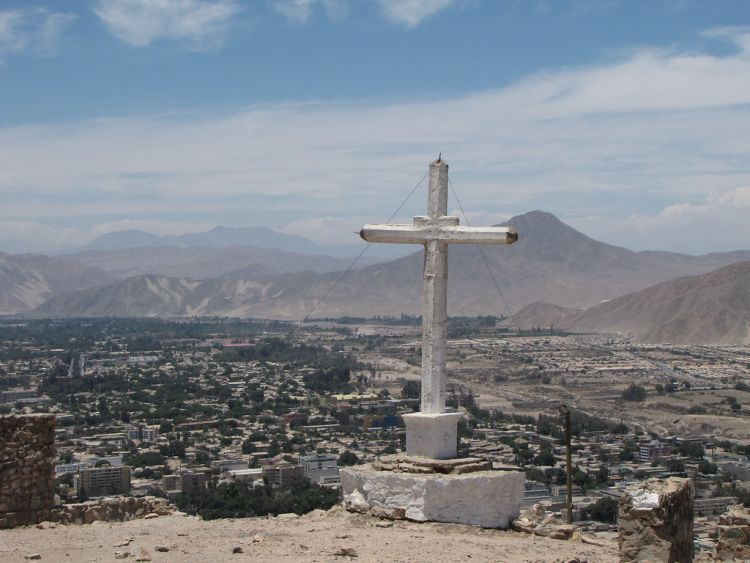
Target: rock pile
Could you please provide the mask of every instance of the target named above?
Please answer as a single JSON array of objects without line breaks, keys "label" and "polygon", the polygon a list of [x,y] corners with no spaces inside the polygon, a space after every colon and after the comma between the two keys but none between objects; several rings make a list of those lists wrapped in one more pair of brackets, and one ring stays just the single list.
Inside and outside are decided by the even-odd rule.
[{"label": "rock pile", "polygon": [[718,538],[718,542],[716,548],[716,558],[723,561],[739,560],[744,561],[750,560],[750,510],[739,505],[734,505],[729,507],[725,513],[719,517]]},{"label": "rock pile", "polygon": [[176,511],[175,507],[162,498],[148,496],[144,497],[122,497],[108,498],[80,503],[63,505],[55,509],[50,516],[51,521],[66,524],[89,524],[95,521],[118,522],[127,521],[135,519],[170,515]]},{"label": "rock pile", "polygon": [[523,511],[513,523],[512,527],[515,531],[556,539],[567,540],[571,538],[575,532],[575,527],[566,523],[560,512],[553,512],[547,513],[544,507],[540,504],[536,504]]},{"label": "rock pile", "polygon": [[692,561],[694,556],[693,535],[694,486],[690,479],[671,477],[665,480],[651,479],[632,485],[619,502],[618,520],[619,528],[618,542],[622,561],[627,562],[647,560],[653,562],[677,562]]},{"label": "rock pile", "polygon": [[50,512],[54,504],[54,465],[55,453],[54,442],[55,420],[54,415],[40,414],[30,415],[8,415],[0,416],[0,529],[33,524],[49,519]]}]

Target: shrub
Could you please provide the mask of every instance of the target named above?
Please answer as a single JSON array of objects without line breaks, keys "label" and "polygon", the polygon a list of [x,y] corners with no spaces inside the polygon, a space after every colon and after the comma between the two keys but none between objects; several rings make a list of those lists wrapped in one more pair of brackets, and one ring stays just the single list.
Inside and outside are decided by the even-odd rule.
[{"label": "shrub", "polygon": [[633,383],[629,387],[624,390],[622,394],[623,399],[629,401],[644,401],[646,397],[646,389],[640,385]]}]

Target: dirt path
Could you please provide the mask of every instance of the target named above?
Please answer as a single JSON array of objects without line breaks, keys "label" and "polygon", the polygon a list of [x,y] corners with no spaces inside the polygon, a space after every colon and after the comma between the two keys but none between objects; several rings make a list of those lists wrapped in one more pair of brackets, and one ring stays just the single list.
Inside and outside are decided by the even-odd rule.
[{"label": "dirt path", "polygon": [[[25,562],[24,556],[39,554],[42,562],[67,562],[136,561],[144,553],[152,562],[208,563],[230,561],[297,562],[325,562],[332,561],[437,563],[463,561],[500,563],[541,561],[554,562],[574,560],[597,562],[617,561],[616,547],[607,548],[568,541],[562,541],[499,530],[484,530],[462,525],[381,521],[370,517],[346,513],[339,508],[328,512],[316,511],[303,517],[286,520],[279,518],[263,518],[204,521],[189,517],[173,516],[119,523],[98,523],[82,526],[60,526],[44,529],[34,527],[0,531],[0,562]],[[116,552],[129,554],[125,559],[116,559]],[[168,548],[167,552],[157,551],[157,547]],[[236,547],[243,551],[233,554]]]}]

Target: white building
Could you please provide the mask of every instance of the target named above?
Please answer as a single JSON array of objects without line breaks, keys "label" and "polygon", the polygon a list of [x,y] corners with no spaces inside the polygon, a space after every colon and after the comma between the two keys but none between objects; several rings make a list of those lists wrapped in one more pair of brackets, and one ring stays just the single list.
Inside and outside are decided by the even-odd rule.
[{"label": "white building", "polygon": [[155,427],[139,427],[135,428],[131,428],[127,430],[127,435],[130,440],[152,443],[157,441],[159,437],[159,430]]},{"label": "white building", "polygon": [[225,473],[228,478],[236,482],[260,482],[262,485],[263,477],[263,472],[262,468],[246,468],[244,469],[239,469],[229,470]]},{"label": "white building", "polygon": [[313,454],[306,456],[300,456],[299,463],[302,468],[304,475],[313,483],[326,486],[336,487],[340,485],[339,469],[337,462],[337,458],[328,454]]}]

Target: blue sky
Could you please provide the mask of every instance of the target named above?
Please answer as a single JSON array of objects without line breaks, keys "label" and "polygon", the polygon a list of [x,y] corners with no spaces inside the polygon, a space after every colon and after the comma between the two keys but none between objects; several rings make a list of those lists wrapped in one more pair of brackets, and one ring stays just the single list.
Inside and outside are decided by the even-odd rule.
[{"label": "blue sky", "polygon": [[[545,209],[594,238],[635,249],[664,249],[694,253],[750,247],[750,26],[750,1],[705,1],[297,0],[49,0],[45,2],[0,0],[0,250],[17,248],[14,238],[40,250],[80,245],[105,232],[133,228],[160,233],[183,233],[222,225],[263,225],[321,242],[358,242],[351,234],[361,223],[385,221],[440,151],[451,166],[451,176],[473,224],[494,223],[533,209]],[[400,221],[422,212],[424,192],[405,206]]]}]

